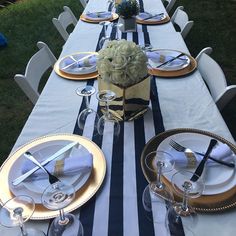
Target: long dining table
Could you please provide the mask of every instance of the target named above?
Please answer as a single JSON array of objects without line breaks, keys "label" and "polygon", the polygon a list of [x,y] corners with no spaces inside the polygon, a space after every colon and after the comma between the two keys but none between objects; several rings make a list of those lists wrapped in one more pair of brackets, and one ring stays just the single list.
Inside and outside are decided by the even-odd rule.
[{"label": "long dining table", "polygon": [[[143,175],[140,163],[141,154],[145,145],[151,138],[160,133],[171,129],[182,128],[192,128],[207,131],[219,135],[234,144],[235,142],[211,96],[200,74],[197,69],[192,73],[186,76],[175,78],[154,77],[152,81],[152,90],[154,94],[151,98],[148,111],[141,118],[127,122],[120,122],[121,129],[118,141],[114,142],[112,128],[108,135],[103,135],[98,138],[93,136],[93,129],[79,131],[77,121],[79,112],[86,106],[82,97],[78,96],[75,91],[77,87],[85,85],[93,85],[98,92],[98,83],[96,79],[88,80],[69,80],[61,77],[53,70],[42,92],[13,148],[12,153],[26,143],[39,137],[52,134],[65,133],[81,135],[85,135],[95,142],[101,149],[106,159],[106,175],[102,185],[94,196],[73,213],[79,217],[83,225],[85,236],[103,236],[107,235],[118,236],[124,235],[131,236],[153,235],[157,236],[172,235],[184,235],[184,229],[180,232],[173,232],[165,224],[161,225],[148,220],[143,209],[142,200],[142,192],[148,183]],[[140,45],[151,44],[154,48],[178,50],[191,55],[180,33],[176,31],[172,23],[170,22],[161,25],[137,25],[137,32],[122,33],[118,31],[119,37],[136,43]],[[98,43],[102,33],[102,25],[94,24],[79,20],[75,28],[64,45],[59,58],[78,52],[89,52],[98,51]],[[232,209],[224,212],[209,213],[199,213],[198,222],[191,228],[195,235],[220,235],[235,235],[236,231],[235,225],[236,211]],[[140,10],[155,13],[163,12],[167,14],[161,0],[139,0]],[[90,0],[84,10],[89,12],[107,10],[108,6],[107,0]],[[27,225],[41,229],[46,233],[50,222],[49,220],[31,220]],[[97,97],[93,95],[90,100],[90,107],[99,112]],[[8,229],[1,226],[0,231],[3,235],[14,235],[17,229]],[[165,206],[160,213],[164,216],[166,212]]]}]

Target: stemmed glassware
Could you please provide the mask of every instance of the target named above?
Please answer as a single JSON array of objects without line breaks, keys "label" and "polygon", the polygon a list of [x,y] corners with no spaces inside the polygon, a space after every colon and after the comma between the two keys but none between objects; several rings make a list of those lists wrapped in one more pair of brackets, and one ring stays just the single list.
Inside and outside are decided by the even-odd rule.
[{"label": "stemmed glassware", "polygon": [[[190,197],[191,198],[195,198],[200,197],[204,189],[204,184],[203,179],[199,177],[197,181],[192,181],[191,178],[192,177],[194,173],[190,171],[186,170],[180,170],[173,175],[172,178],[171,182],[174,189],[176,193],[182,197],[182,202],[174,202],[170,208],[169,208],[167,217],[170,222],[170,219],[172,224],[178,224],[182,223],[185,227],[185,229],[191,232],[191,226],[197,223],[197,216],[195,211],[193,207],[190,206],[188,202]],[[183,223],[182,219],[186,217],[187,218],[186,225]]]},{"label": "stemmed glassware", "polygon": [[103,33],[104,35],[99,41],[99,49],[101,49],[106,46],[107,41],[110,41],[110,36],[107,35],[107,27],[112,23],[108,21],[103,21],[98,23],[100,24],[98,25],[102,25],[103,29]]},{"label": "stemmed glassware", "polygon": [[116,98],[116,94],[113,91],[109,90],[102,90],[97,93],[97,99],[101,102],[105,103],[105,110],[103,115],[99,118],[97,126],[98,132],[101,136],[103,133],[104,129],[106,125],[112,125],[113,127],[114,136],[119,136],[120,131],[120,127],[119,122],[109,111],[109,103],[115,99]]},{"label": "stemmed glassware", "polygon": [[48,235],[51,236],[57,236],[62,235],[63,232],[65,232],[69,235],[74,235],[83,236],[84,232],[83,233],[83,228],[81,222],[74,215],[69,213],[65,214],[64,212],[64,208],[70,204],[74,198],[75,194],[75,190],[73,186],[71,185],[63,184],[65,183],[59,181],[55,183],[48,186],[45,190],[42,195],[42,204],[47,208],[51,210],[59,210],[59,217],[55,218],[50,226]]},{"label": "stemmed glassware", "polygon": [[[92,86],[87,85],[87,86],[78,87],[76,90],[76,94],[85,98],[86,106],[86,108],[82,111],[80,113],[78,117],[78,127],[82,130],[86,128],[96,127],[99,117],[96,111],[89,107],[89,97],[96,92],[95,88]],[[85,122],[89,119],[87,118],[91,118],[88,120],[91,122]]]},{"label": "stemmed glassware", "polygon": [[115,40],[120,40],[119,33],[119,28],[123,26],[123,24],[118,22],[116,23],[112,23],[112,29],[115,28],[116,32],[114,41]]},{"label": "stemmed glassware", "polygon": [[35,206],[34,200],[30,197],[25,195],[19,195],[9,200],[1,207],[0,212],[0,223],[4,226],[8,227],[12,227],[19,226],[21,232],[17,235],[26,236],[45,236],[44,232],[37,230],[33,228],[29,228],[29,229],[25,227],[24,222],[28,221],[34,212]]},{"label": "stemmed glassware", "polygon": [[[171,171],[173,168],[175,163],[173,157],[168,153],[164,151],[155,151],[148,154],[145,159],[145,164],[149,170],[150,170],[156,174],[157,176],[156,180],[152,182],[150,182],[148,186],[144,189],[142,198],[143,202],[144,210],[148,213],[152,213],[152,207],[153,203],[157,205],[159,205],[159,207],[165,203],[172,203],[174,200],[172,192],[169,187],[168,187],[161,181],[162,174]],[[156,218],[154,222],[158,222],[160,219]]]}]

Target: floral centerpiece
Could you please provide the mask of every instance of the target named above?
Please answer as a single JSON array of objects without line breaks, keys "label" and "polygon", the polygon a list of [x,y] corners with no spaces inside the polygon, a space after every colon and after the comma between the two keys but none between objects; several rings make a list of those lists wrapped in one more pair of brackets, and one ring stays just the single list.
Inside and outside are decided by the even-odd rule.
[{"label": "floral centerpiece", "polygon": [[138,15],[140,10],[138,2],[135,0],[122,0],[116,7],[116,11],[120,17],[119,20],[119,21],[122,25],[121,30],[125,32],[126,31],[136,31],[136,15]]},{"label": "floral centerpiece", "polygon": [[150,83],[148,74],[147,63],[147,58],[145,54],[138,45],[137,46],[134,42],[130,42],[125,40],[115,40],[108,43],[106,48],[100,50],[97,62],[97,66],[98,72],[100,76],[99,81],[99,90],[109,89],[115,92],[117,96],[117,99],[113,101],[116,105],[113,112],[118,119],[125,120],[129,120],[134,118],[139,115],[144,113],[147,109],[149,103],[150,89]]},{"label": "floral centerpiece", "polygon": [[146,76],[148,72],[147,67],[147,58],[139,46],[137,46],[134,42],[130,42],[125,40],[118,41],[114,40],[107,44],[106,48],[101,50],[98,57],[97,66],[98,71],[102,78],[108,82],[124,87],[130,86],[139,82]]}]

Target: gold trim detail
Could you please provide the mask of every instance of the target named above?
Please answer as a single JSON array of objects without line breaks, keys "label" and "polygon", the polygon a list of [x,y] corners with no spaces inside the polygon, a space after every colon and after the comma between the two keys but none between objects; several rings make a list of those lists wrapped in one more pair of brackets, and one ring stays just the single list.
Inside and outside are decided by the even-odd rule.
[{"label": "gold trim detail", "polygon": [[[169,130],[158,135],[152,138],[145,146],[142,152],[141,157],[141,165],[143,173],[145,177],[148,182],[154,181],[156,178],[155,174],[148,169],[145,164],[145,156],[149,153],[156,150],[162,141],[171,136],[175,134],[182,133],[196,133],[208,136],[218,140],[223,143],[226,143],[231,149],[236,154],[236,146],[230,142],[223,138],[215,134],[203,130],[184,128],[179,129],[175,129]],[[198,198],[190,199],[190,203],[196,211],[206,213],[217,212],[224,211],[236,207],[236,186],[225,192],[217,194],[211,195],[203,195]],[[169,180],[164,177],[163,176],[162,180],[169,188],[173,190],[173,188]],[[174,193],[176,201],[181,201],[181,197]]]},{"label": "gold trim detail", "polygon": [[[9,172],[15,161],[24,153],[31,148],[46,142],[61,140],[71,141],[72,142],[76,141],[87,149],[93,156],[93,169],[89,178],[85,184],[75,193],[75,198],[69,206],[65,208],[65,212],[70,212],[80,207],[93,197],[100,187],[104,179],[106,171],[106,162],[104,154],[98,146],[90,140],[84,137],[78,135],[68,134],[54,134],[56,135],[51,135],[40,137],[22,146],[15,151],[12,155],[7,158],[3,164],[0,169],[1,188],[0,195],[0,201],[1,205],[14,196],[10,190],[8,181],[9,177]],[[41,220],[53,218],[57,217],[60,213],[57,211],[52,211],[47,209],[41,204],[36,204],[35,210],[30,220]]]}]

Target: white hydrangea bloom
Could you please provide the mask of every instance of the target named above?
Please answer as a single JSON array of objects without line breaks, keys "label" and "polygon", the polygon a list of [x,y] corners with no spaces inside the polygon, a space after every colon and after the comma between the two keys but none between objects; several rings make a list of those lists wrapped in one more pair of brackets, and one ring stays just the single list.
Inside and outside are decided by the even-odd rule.
[{"label": "white hydrangea bloom", "polygon": [[147,58],[146,56],[139,46],[138,46],[133,42],[128,41],[124,40],[113,40],[107,44],[106,48],[99,51],[99,55],[97,65],[98,72],[102,78],[108,82],[119,85],[123,87],[130,86],[139,82],[146,76],[148,72],[147,65]]}]

